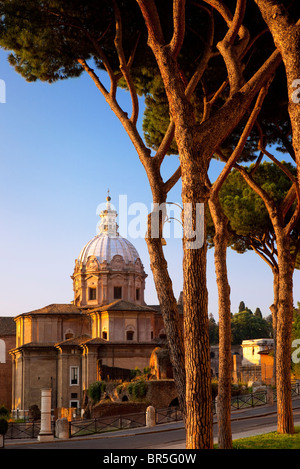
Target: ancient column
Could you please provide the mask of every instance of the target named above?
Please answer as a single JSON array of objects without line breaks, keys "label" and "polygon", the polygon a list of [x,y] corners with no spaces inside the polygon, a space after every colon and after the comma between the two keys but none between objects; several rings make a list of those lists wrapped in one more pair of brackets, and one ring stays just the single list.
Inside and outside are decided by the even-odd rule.
[{"label": "ancient column", "polygon": [[53,433],[51,429],[51,389],[42,389],[41,392],[41,427],[40,432],[38,436],[38,441],[50,441],[54,439]]}]

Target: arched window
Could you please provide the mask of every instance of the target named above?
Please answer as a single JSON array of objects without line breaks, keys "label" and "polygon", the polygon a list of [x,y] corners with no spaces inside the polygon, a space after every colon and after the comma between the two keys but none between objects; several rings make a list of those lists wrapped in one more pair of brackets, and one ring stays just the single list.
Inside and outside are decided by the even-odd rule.
[{"label": "arched window", "polygon": [[0,363],[6,363],[6,344],[4,340],[0,339]]},{"label": "arched window", "polygon": [[65,340],[66,340],[70,339],[74,337],[74,334],[72,330],[71,329],[67,329],[65,333]]},{"label": "arched window", "polygon": [[166,339],[167,337],[165,330],[166,329],[161,329],[159,332],[158,337],[162,339]]}]

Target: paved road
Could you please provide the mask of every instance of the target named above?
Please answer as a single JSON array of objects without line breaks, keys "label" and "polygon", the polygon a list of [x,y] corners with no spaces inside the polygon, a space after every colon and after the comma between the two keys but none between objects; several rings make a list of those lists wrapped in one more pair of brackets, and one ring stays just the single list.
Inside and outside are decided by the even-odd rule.
[{"label": "paved road", "polygon": [[[142,428],[119,431],[109,435],[100,434],[84,437],[72,438],[68,440],[56,440],[53,442],[41,443],[36,440],[22,441],[6,440],[5,445],[5,449],[79,449],[89,449],[104,450],[121,449],[125,450],[176,449],[184,449],[185,432],[181,421],[176,423],[159,425],[152,429]],[[233,438],[239,438],[243,436],[263,433],[276,430],[276,406],[262,406],[256,408],[232,412],[232,428]],[[300,398],[293,399],[294,417],[295,423],[300,422]],[[214,436],[217,437],[217,425],[215,421],[214,426]]]}]

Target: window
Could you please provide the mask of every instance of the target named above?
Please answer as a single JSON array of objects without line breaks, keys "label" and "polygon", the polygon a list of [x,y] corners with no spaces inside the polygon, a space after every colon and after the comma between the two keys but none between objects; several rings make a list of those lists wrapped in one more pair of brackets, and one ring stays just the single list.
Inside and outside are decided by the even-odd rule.
[{"label": "window", "polygon": [[136,290],[136,300],[140,300],[140,290],[138,287]]},{"label": "window", "polygon": [[105,340],[107,340],[107,331],[102,331],[102,338]]},{"label": "window", "polygon": [[65,332],[65,340],[66,340],[70,339],[74,337],[74,333],[73,332],[71,329],[67,329]]},{"label": "window", "polygon": [[162,339],[166,339],[167,337],[165,331],[165,329],[163,329],[159,331],[158,337]]},{"label": "window", "polygon": [[96,300],[96,288],[89,288],[89,300]]},{"label": "window", "polygon": [[70,384],[73,385],[78,385],[79,383],[79,367],[75,366],[71,366],[73,367],[70,367]]},{"label": "window", "polygon": [[70,408],[77,409],[79,408],[79,401],[77,400],[70,400]]},{"label": "window", "polygon": [[121,299],[122,297],[122,287],[114,287],[114,299]]},{"label": "window", "polygon": [[127,340],[131,340],[132,341],[134,337],[134,331],[127,331],[126,335],[127,339]]}]

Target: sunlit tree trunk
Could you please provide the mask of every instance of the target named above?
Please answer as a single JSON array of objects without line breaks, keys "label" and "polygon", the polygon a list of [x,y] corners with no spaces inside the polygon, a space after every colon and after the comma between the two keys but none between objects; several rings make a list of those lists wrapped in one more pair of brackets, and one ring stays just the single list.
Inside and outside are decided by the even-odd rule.
[{"label": "sunlit tree trunk", "polygon": [[[183,247],[183,294],[184,316],[184,333],[186,388],[186,448],[191,449],[208,449],[213,448],[213,431],[211,377],[208,318],[208,298],[206,282],[206,243],[199,247],[196,241],[192,239],[185,229],[189,225],[193,230],[197,230],[198,217],[197,212],[200,204],[207,205],[208,195],[208,190],[205,185],[208,162],[207,156],[199,154],[199,148],[197,144],[194,113],[193,108],[185,94],[185,88],[176,60],[176,51],[182,38],[182,29],[180,25],[176,33],[176,40],[172,41],[170,47],[165,46],[159,24],[156,20],[156,10],[152,2],[139,1],[148,29],[149,35],[148,42],[155,56],[164,84],[169,104],[170,114],[175,126],[175,137],[180,157],[182,189],[182,201],[184,209],[183,224],[184,228]],[[195,241],[194,247],[189,247]]]},{"label": "sunlit tree trunk", "polygon": [[218,306],[219,320],[219,364],[218,387],[218,439],[219,449],[232,449],[231,419],[231,388],[232,368],[231,345],[231,314],[230,287],[227,272],[227,259],[228,231],[227,226],[228,222],[227,218],[223,212],[218,196],[209,199],[209,206],[215,229],[214,244],[214,252],[216,279],[218,290],[219,308]]},{"label": "sunlit tree trunk", "polygon": [[278,253],[278,263],[279,273],[278,282],[279,286],[278,291],[278,305],[276,335],[276,377],[277,399],[277,408],[278,416],[277,431],[280,433],[294,433],[291,384],[291,338],[293,314],[293,264],[290,252],[290,246],[289,241],[280,231],[282,230],[276,230],[276,238]]},{"label": "sunlit tree trunk", "polygon": [[270,307],[270,309],[272,316],[272,324],[273,334],[274,346],[273,351],[274,351],[273,374],[272,379],[271,381],[273,385],[276,385],[276,361],[277,339],[277,322],[278,306],[279,284],[278,268],[274,266],[272,270],[273,274],[273,303]]},{"label": "sunlit tree trunk", "polygon": [[[146,238],[150,260],[150,264],[163,318],[169,345],[170,360],[172,364],[174,379],[178,395],[179,405],[182,412],[184,421],[186,412],[185,391],[186,382],[185,377],[185,359],[182,324],[179,317],[177,305],[173,290],[172,282],[168,272],[168,266],[163,251],[161,237],[151,237],[151,214],[148,223],[148,235]],[[162,224],[159,231],[162,235]]]},{"label": "sunlit tree trunk", "polygon": [[184,335],[185,351],[186,383],[186,448],[191,449],[211,449],[213,446],[212,421],[212,408],[211,375],[208,317],[208,298],[206,284],[206,245],[197,249],[188,249],[185,244],[191,241],[184,238],[183,276],[184,280],[183,296],[184,306]]}]

